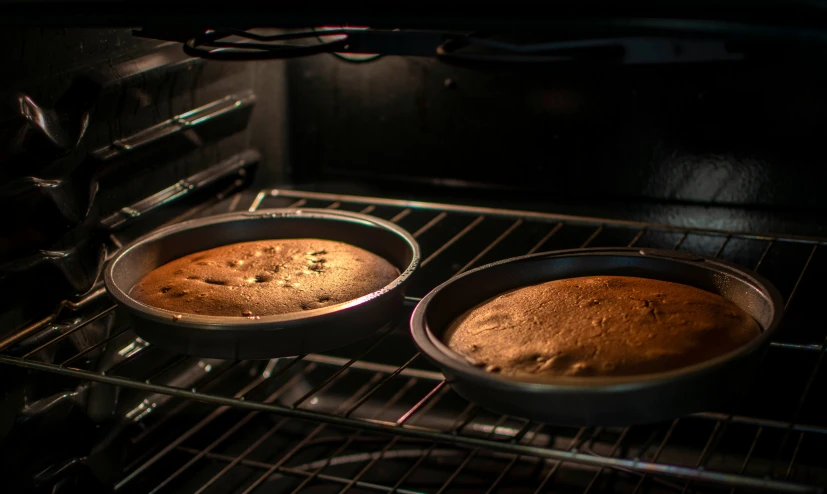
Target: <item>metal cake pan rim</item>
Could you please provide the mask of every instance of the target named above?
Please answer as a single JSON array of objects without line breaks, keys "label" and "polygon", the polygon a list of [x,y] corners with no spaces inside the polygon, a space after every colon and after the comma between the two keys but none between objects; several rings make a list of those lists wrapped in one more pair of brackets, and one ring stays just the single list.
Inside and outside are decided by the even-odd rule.
[{"label": "metal cake pan rim", "polygon": [[[246,212],[228,213],[190,220],[157,229],[137,239],[125,246],[108,262],[104,271],[104,280],[108,293],[124,306],[144,318],[161,323],[170,323],[178,327],[211,331],[225,331],[232,328],[243,330],[278,330],[280,325],[294,325],[300,322],[322,322],[325,317],[354,308],[395,290],[408,281],[420,262],[420,249],[414,237],[400,226],[382,219],[354,212],[312,208],[275,208]],[[260,316],[257,320],[243,316],[212,316],[178,312],[150,306],[138,301],[129,295],[132,286],[125,289],[114,274],[118,264],[134,250],[144,244],[196,228],[230,222],[279,218],[297,218],[342,221],[362,224],[387,230],[401,238],[410,250],[411,260],[395,279],[380,289],[351,300],[326,307],[299,312],[267,316]],[[193,248],[192,253],[203,249]]]},{"label": "metal cake pan rim", "polygon": [[[455,375],[495,388],[526,391],[530,393],[624,391],[644,388],[688,378],[701,373],[713,371],[731,361],[750,355],[768,343],[777,330],[784,311],[783,299],[773,284],[759,274],[729,262],[702,256],[689,256],[669,250],[622,247],[618,248],[585,248],[553,251],[510,258],[484,265],[447,280],[428,293],[417,305],[411,316],[411,332],[416,345],[443,369],[448,369]],[[766,327],[759,322],[761,334],[735,349],[717,357],[688,366],[663,372],[627,376],[605,377],[554,377],[552,382],[492,374],[469,364],[461,355],[447,347],[428,325],[426,316],[431,303],[442,291],[462,278],[474,276],[483,271],[520,262],[539,262],[546,259],[596,255],[614,255],[656,258],[661,261],[698,264],[703,261],[703,266],[715,272],[734,274],[750,284],[769,304],[773,311],[771,321]]]}]

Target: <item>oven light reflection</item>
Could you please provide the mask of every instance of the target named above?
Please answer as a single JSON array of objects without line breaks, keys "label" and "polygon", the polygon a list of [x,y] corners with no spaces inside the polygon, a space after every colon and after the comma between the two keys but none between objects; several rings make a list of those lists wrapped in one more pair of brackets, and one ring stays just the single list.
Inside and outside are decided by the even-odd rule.
[{"label": "oven light reflection", "polygon": [[157,405],[156,403],[148,400],[149,399],[144,399],[138,406],[131,410],[126,414],[126,418],[135,422],[139,421],[154,409]]},{"label": "oven light reflection", "polygon": [[495,428],[491,425],[479,424],[473,424],[472,429],[475,431],[490,434],[493,430],[494,434],[510,437],[515,437],[520,430],[512,428],[509,427],[499,426]]},{"label": "oven light reflection", "polygon": [[144,340],[140,338],[136,338],[136,339],[118,351],[119,356],[125,359],[130,357],[141,351],[150,345],[149,343]]},{"label": "oven light reflection", "polygon": [[270,360],[262,373],[262,377],[265,379],[271,378],[273,371],[278,363],[279,359],[280,358],[275,358]]},{"label": "oven light reflection", "polygon": [[[334,55],[342,59],[356,62],[360,62],[373,60],[378,58],[382,55],[374,53],[364,53],[336,52]],[[366,30],[370,28],[362,26],[323,26],[320,28],[313,28],[317,31],[340,30],[344,29],[349,30]],[[322,42],[330,42],[342,39],[346,36],[342,34],[338,35],[324,35],[320,34],[316,36]]]}]

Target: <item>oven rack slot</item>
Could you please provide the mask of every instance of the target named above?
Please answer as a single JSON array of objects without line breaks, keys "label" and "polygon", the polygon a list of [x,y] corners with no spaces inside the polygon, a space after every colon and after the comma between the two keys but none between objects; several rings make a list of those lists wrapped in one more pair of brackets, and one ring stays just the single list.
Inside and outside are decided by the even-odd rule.
[{"label": "oven rack slot", "polygon": [[[525,462],[543,466],[536,489],[550,489],[561,470],[573,465],[585,466],[593,477],[586,490],[612,473],[625,475],[637,493],[654,484],[679,491],[694,491],[713,484],[773,492],[823,492],[827,468],[810,466],[810,443],[827,447],[827,412],[816,398],[825,390],[827,370],[823,364],[827,331],[818,321],[819,276],[827,273],[824,239],[682,228],[636,222],[277,189],[259,192],[248,210],[275,207],[328,207],[373,214],[402,225],[415,235],[423,247],[423,262],[412,283],[399,324],[344,351],[276,359],[231,395],[211,392],[207,386],[181,387],[165,383],[164,376],[171,370],[200,362],[196,357],[174,356],[135,338],[126,324],[115,325],[109,337],[53,361],[43,357],[45,351],[103,317],[119,317],[116,305],[84,304],[80,322],[24,354],[14,354],[13,347],[0,352],[0,363],[181,398],[182,403],[203,402],[218,405],[212,413],[153,455],[128,469],[116,489],[125,489],[173,452],[190,458],[157,486],[162,488],[180,480],[198,461],[215,461],[225,466],[204,488],[237,467],[251,468],[257,473],[249,491],[278,475],[299,478],[302,486],[315,482],[328,482],[349,490],[418,492],[405,484],[431,455],[456,458],[459,463],[437,492],[450,488],[477,457],[504,462],[502,469],[490,472],[491,493]],[[410,308],[433,286],[458,273],[504,257],[548,250],[600,245],[654,247],[690,250],[728,259],[756,270],[774,282],[786,298],[787,321],[770,347],[754,379],[732,409],[691,415],[667,423],[618,428],[576,428],[534,423],[512,417],[494,415],[470,403],[450,425],[437,419],[440,402],[461,400],[446,381],[416,351],[406,334]],[[311,423],[318,427],[273,462],[251,458],[255,444],[239,455],[220,454],[215,445],[232,440],[237,428],[227,430],[207,447],[194,449],[184,443],[222,414],[233,409],[248,410],[252,417],[262,413],[277,416],[268,438],[290,423]],[[298,467],[289,463],[327,428],[350,431],[336,454]],[[372,469],[384,459],[407,456],[418,458],[393,486],[368,480]],[[132,348],[117,364],[102,372],[85,367],[84,358],[110,345],[126,341]],[[148,376],[127,375],[123,370],[148,355],[167,358],[170,364]],[[356,457],[338,454],[367,437],[378,438],[376,450]],[[324,471],[330,465],[349,461],[365,464],[356,474],[344,477]],[[250,366],[250,362],[226,361],[215,367],[216,380],[234,369]],[[697,429],[707,432],[694,445],[685,446],[684,437]],[[285,397],[298,381],[305,382],[300,396]],[[359,390],[342,392],[345,380],[355,381]],[[796,366],[777,369],[778,362],[797,361]],[[784,375],[767,381],[772,369]],[[256,395],[266,388],[267,397]],[[394,352],[404,345],[407,352]]]}]

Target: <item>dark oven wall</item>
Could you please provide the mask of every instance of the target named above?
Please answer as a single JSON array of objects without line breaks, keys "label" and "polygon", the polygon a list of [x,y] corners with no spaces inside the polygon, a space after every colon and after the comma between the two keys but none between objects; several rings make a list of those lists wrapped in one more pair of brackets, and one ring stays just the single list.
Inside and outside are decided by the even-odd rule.
[{"label": "dark oven wall", "polygon": [[355,65],[328,55],[290,61],[288,72],[292,129],[291,154],[294,175],[298,181],[317,180],[321,172],[333,180],[383,176],[391,182],[436,182],[455,179],[470,185],[534,189],[544,198],[565,196],[589,200],[648,200],[801,209],[825,208],[827,200],[821,190],[827,178],[823,151],[827,106],[823,90],[826,75],[810,65],[796,67],[779,62],[641,67],[593,70],[568,66],[541,72],[526,70],[480,70],[454,67],[431,59],[389,57]]},{"label": "dark oven wall", "polygon": [[284,102],[283,63],[277,62],[254,64],[210,62],[185,56],[180,44],[134,37],[130,29],[4,29],[1,34],[5,72],[0,84],[0,196],[4,213],[0,243],[0,287],[6,296],[0,316],[0,337],[54,310],[61,300],[78,299],[95,288],[108,244],[138,216],[146,217],[163,204],[165,222],[174,216],[168,208],[207,196],[236,193],[256,178],[261,185],[282,180]]}]

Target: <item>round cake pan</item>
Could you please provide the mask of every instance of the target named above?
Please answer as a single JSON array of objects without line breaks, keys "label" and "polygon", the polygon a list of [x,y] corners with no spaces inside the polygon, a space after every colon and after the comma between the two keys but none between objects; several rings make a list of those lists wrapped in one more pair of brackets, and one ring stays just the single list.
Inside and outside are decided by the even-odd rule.
[{"label": "round cake pan", "polygon": [[[710,410],[723,405],[742,391],[758,362],[761,348],[768,344],[780,321],[783,311],[783,301],[776,288],[761,276],[730,263],[685,253],[652,249],[618,248],[600,248],[559,251],[514,258],[490,264],[467,272],[437,287],[421,300],[413,312],[411,323],[412,336],[422,352],[440,368],[454,389],[466,399],[501,413],[562,425],[595,426],[629,425],[665,420],[691,413]],[[543,382],[531,382],[489,373],[468,364],[462,356],[448,348],[443,341],[444,332],[457,317],[479,304],[509,290],[553,280],[594,275],[634,276],[686,284],[720,295],[733,302],[752,316],[762,328],[761,334],[745,345],[725,355],[687,367],[662,373],[616,377],[561,377]]]},{"label": "round cake pan", "polygon": [[[404,288],[420,259],[418,244],[410,234],[396,225],[374,217],[350,212],[313,209],[271,209],[220,215],[185,222],[158,230],[126,246],[110,261],[105,270],[105,283],[109,292],[131,315],[135,332],[146,341],[172,351],[203,357],[234,359],[263,359],[304,354],[326,350],[358,340],[382,328],[393,320],[404,300]],[[401,274],[384,288],[347,302],[313,310],[249,319],[245,317],[215,316],[178,313],[145,305],[129,296],[130,290],[143,276],[163,264],[192,253],[239,242],[290,238],[317,238],[344,242],[377,254],[398,268]]]}]

